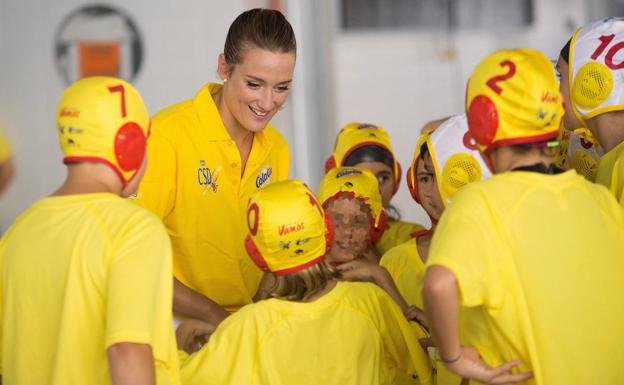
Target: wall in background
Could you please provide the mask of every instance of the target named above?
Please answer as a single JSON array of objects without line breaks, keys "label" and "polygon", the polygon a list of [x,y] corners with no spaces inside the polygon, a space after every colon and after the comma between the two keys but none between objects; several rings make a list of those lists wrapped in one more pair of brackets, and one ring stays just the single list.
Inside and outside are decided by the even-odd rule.
[{"label": "wall in background", "polygon": [[[296,31],[299,51],[293,90],[284,110],[272,121],[290,143],[292,156],[291,176],[302,178],[315,188],[323,174],[323,165],[340,127],[351,120],[380,124],[389,130],[401,164],[407,169],[420,128],[427,121],[462,111],[464,86],[471,69],[484,55],[498,48],[524,46],[541,49],[554,58],[575,27],[608,12],[612,0],[534,0],[534,20],[530,27],[519,27],[494,32],[475,30],[393,30],[346,32],[339,27],[341,1],[327,0],[237,0],[227,1],[187,0],[183,2],[168,0],[109,0],[101,2],[122,10],[133,18],[143,39],[143,64],[134,82],[144,97],[149,110],[153,113],[170,104],[192,97],[205,82],[217,80],[216,69],[217,55],[221,52],[229,24],[243,9],[270,4],[282,4]],[[65,86],[54,65],[54,37],[61,21],[71,12],[89,2],[74,0],[2,0],[0,6],[0,126],[4,127],[16,153],[17,175],[9,190],[0,198],[0,231],[5,228],[33,201],[53,191],[65,177],[55,130],[55,111],[57,102]],[[394,202],[406,218],[424,223],[429,222],[421,209],[412,201],[403,182]]]},{"label": "wall in background", "polygon": [[[475,29],[462,29],[450,30],[440,27],[433,29],[400,29],[344,31],[340,26],[341,14],[340,2],[336,2],[334,7],[335,35],[333,50],[334,83],[336,95],[334,133],[343,125],[352,121],[368,122],[383,126],[390,132],[397,155],[405,171],[409,166],[421,127],[428,121],[463,112],[465,85],[472,68],[485,56],[492,51],[503,48],[528,47],[541,50],[555,60],[560,50],[576,27],[601,15],[605,8],[598,6],[607,1],[559,0],[534,0],[534,21],[530,26],[491,30]],[[406,186],[404,182],[393,201],[407,219],[421,223],[430,223],[422,208],[412,201]]]}]

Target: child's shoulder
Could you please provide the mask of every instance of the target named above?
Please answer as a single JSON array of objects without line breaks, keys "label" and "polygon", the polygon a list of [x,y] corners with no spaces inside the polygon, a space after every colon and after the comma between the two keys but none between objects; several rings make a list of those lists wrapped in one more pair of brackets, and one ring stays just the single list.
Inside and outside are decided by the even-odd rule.
[{"label": "child's shoulder", "polygon": [[368,282],[341,282],[340,284],[345,286],[345,290],[344,301],[348,303],[352,306],[356,306],[364,308],[378,307],[379,305],[384,304],[388,301],[393,302],[391,298],[384,290],[374,283]]},{"label": "child's shoulder", "polygon": [[160,237],[167,236],[164,226],[158,217],[153,213],[147,209],[136,204],[132,200],[111,195],[104,197],[95,197],[92,199],[85,199],[84,204],[89,207],[86,211],[93,220],[97,220],[101,225],[102,229],[107,229],[111,234],[118,233],[118,235],[131,234],[135,234],[145,232]]}]

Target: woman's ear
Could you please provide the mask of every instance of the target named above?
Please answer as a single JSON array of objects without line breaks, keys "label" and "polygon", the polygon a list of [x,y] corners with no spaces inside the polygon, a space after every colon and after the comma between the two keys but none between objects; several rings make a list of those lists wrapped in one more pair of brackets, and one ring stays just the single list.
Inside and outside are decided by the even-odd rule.
[{"label": "woman's ear", "polygon": [[218,57],[218,66],[217,71],[221,80],[226,81],[229,77],[231,70],[230,66],[226,61],[224,53],[220,53]]}]

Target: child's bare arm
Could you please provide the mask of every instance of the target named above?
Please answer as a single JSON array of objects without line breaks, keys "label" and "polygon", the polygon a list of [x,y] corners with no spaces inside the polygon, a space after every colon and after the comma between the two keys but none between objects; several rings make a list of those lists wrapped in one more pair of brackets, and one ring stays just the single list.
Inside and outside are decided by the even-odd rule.
[{"label": "child's bare arm", "polygon": [[215,327],[230,314],[222,308],[215,302],[186,286],[174,277],[173,304],[173,311],[187,317],[200,319],[211,324]]},{"label": "child's bare arm", "polygon": [[110,346],[107,350],[109,364],[112,384],[117,385],[155,385],[155,369],[151,346],[146,344],[142,344],[123,342]]},{"label": "child's bare arm", "polygon": [[379,265],[363,259],[357,259],[352,261],[342,264],[337,267],[341,272],[345,280],[354,281],[366,281],[374,283],[380,287],[390,295],[399,306],[404,313],[410,309],[406,301],[400,293],[388,271],[383,267]]},{"label": "child's bare arm", "polygon": [[202,346],[206,344],[210,336],[216,329],[214,325],[195,319],[189,319],[182,322],[176,330],[176,339],[178,348],[190,354],[191,354],[199,350]]}]

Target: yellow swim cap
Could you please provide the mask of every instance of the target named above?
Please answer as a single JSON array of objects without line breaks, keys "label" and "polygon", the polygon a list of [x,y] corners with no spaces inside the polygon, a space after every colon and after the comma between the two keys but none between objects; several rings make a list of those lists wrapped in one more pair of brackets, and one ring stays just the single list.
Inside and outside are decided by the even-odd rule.
[{"label": "yellow swim cap", "polygon": [[366,169],[351,167],[338,167],[329,171],[322,180],[318,191],[318,195],[323,207],[328,201],[342,197],[346,197],[350,199],[357,199],[362,202],[370,209],[371,215],[371,241],[376,242],[383,234],[387,225],[387,217],[382,205],[382,199],[377,179],[372,172]]},{"label": "yellow swim cap", "polygon": [[624,110],[624,79],[620,73],[624,66],[624,17],[606,17],[588,24],[578,29],[574,34],[570,42],[569,67],[569,78],[570,96],[576,116],[585,125],[585,120],[610,111]]},{"label": "yellow swim cap", "polygon": [[246,250],[256,265],[266,272],[271,272],[276,275],[283,275],[296,272],[323,261],[330,246],[330,235],[326,226],[324,212],[318,200],[311,190],[303,183],[297,180],[288,180],[270,184],[258,190],[250,198],[247,209],[247,220],[249,231],[245,241]]},{"label": "yellow swim cap", "polygon": [[470,134],[477,142],[481,151],[489,153],[493,148],[504,145],[541,142],[557,139],[558,129],[564,112],[562,99],[552,64],[541,52],[529,49],[498,50],[487,57],[476,66],[468,83],[466,102],[467,115]]},{"label": "yellow swim cap", "polygon": [[389,135],[384,128],[372,124],[362,123],[349,123],[343,127],[337,136],[336,141],[332,155],[327,160],[325,166],[326,173],[333,168],[345,166],[346,159],[356,150],[365,146],[377,146],[387,151],[392,158],[394,178],[394,193],[398,190],[401,177],[401,168],[392,149]]},{"label": "yellow swim cap", "polygon": [[90,77],[78,80],[66,89],[59,104],[57,112],[58,132],[61,149],[64,155],[64,164],[79,162],[98,162],[106,164],[116,172],[125,186],[142,164],[145,152],[149,126],[149,115],[141,97],[132,85],[120,79],[109,77]]}]

